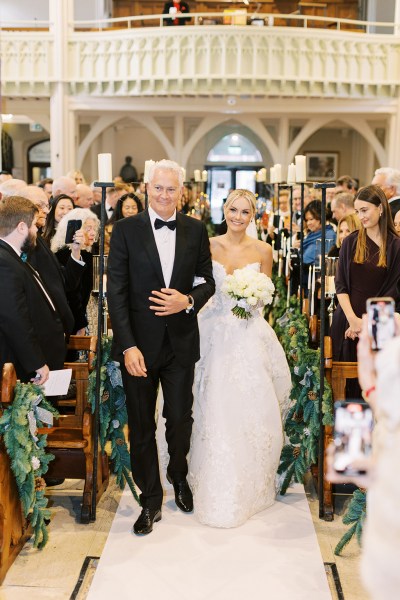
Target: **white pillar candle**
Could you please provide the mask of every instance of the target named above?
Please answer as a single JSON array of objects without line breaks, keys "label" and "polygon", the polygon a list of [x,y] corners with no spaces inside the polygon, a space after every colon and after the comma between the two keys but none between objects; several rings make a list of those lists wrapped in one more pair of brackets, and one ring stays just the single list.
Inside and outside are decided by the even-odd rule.
[{"label": "white pillar candle", "polygon": [[305,182],[306,180],[306,156],[302,155],[296,155],[295,158],[296,181],[297,182]]},{"label": "white pillar candle", "polygon": [[282,231],[281,236],[281,247],[282,255],[285,256],[285,249],[284,242],[285,236],[284,238],[284,234]]},{"label": "white pillar candle", "polygon": [[310,265],[308,273],[308,282],[307,286],[308,292],[310,295],[311,289],[311,282],[312,272],[312,268]]},{"label": "white pillar candle", "polygon": [[112,176],[112,155],[109,153],[98,154],[98,182],[110,183],[113,181]]},{"label": "white pillar candle", "polygon": [[260,182],[266,182],[267,180],[267,172],[266,168],[261,168],[259,172],[260,174]]},{"label": "white pillar candle", "polygon": [[275,183],[281,183],[282,181],[282,169],[281,164],[276,164],[274,165],[275,173]]},{"label": "white pillar candle", "polygon": [[155,161],[151,160],[147,160],[146,162],[145,160],[144,177],[144,183],[148,183],[149,179],[149,173],[150,169],[155,163]]},{"label": "white pillar candle", "polygon": [[282,259],[283,258],[279,257],[278,264],[278,276],[280,277],[282,274]]},{"label": "white pillar candle", "polygon": [[195,182],[199,182],[201,181],[201,177],[200,170],[196,169],[198,170],[194,170],[194,178]]},{"label": "white pillar candle", "polygon": [[107,275],[105,274],[103,274],[103,294],[104,296],[107,292]]},{"label": "white pillar candle", "polygon": [[290,302],[290,281],[288,282],[287,291],[287,298],[286,307],[289,308]]},{"label": "white pillar candle", "polygon": [[203,182],[207,182],[208,180],[208,172],[207,170],[203,170],[202,173],[202,180]]},{"label": "white pillar candle", "polygon": [[272,184],[276,183],[275,176],[275,167],[271,167],[270,170],[270,183]]},{"label": "white pillar candle", "polygon": [[314,314],[314,307],[315,287],[315,265],[313,265],[312,270],[312,274],[311,293],[311,304],[310,315],[313,316]]},{"label": "white pillar candle", "polygon": [[285,276],[288,277],[289,275],[289,266],[290,256],[288,252],[286,256],[285,269]]},{"label": "white pillar candle", "polygon": [[291,163],[288,167],[288,171],[287,182],[289,185],[296,183],[296,168],[294,163]]}]

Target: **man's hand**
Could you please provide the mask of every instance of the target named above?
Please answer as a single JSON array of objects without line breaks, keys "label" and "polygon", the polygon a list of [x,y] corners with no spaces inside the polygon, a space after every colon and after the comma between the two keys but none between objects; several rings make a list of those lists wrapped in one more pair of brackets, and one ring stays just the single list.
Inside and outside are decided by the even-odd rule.
[{"label": "man's hand", "polygon": [[166,316],[178,313],[187,308],[188,304],[188,297],[185,295],[174,289],[168,288],[162,288],[161,291],[152,291],[153,296],[149,296],[149,300],[156,304],[150,306],[150,309],[154,311],[156,316]]},{"label": "man's hand", "polygon": [[124,354],[124,360],[125,366],[129,374],[133,376],[140,377],[147,377],[147,370],[144,359],[143,355],[137,347],[134,347],[127,350]]},{"label": "man's hand", "polygon": [[49,376],[49,372],[50,372],[48,367],[45,363],[45,365],[39,369],[36,370],[36,377],[31,379],[32,382],[38,385],[42,385],[48,380]]}]

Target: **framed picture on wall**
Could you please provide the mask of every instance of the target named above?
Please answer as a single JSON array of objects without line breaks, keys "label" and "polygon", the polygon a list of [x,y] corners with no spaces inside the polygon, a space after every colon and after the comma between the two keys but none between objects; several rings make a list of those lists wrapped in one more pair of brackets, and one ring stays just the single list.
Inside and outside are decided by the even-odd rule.
[{"label": "framed picture on wall", "polygon": [[306,160],[307,180],[314,181],[321,181],[334,180],[338,178],[339,154],[335,152],[305,152]]}]

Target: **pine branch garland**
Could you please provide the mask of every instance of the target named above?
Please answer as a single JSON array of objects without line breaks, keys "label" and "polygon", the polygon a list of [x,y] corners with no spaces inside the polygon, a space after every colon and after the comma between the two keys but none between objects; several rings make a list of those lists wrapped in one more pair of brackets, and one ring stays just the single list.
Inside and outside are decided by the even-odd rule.
[{"label": "pine branch garland", "polygon": [[345,546],[349,543],[355,535],[359,545],[361,545],[363,527],[366,516],[366,491],[359,489],[354,492],[347,510],[342,520],[343,524],[353,524],[346,533],[345,533],[335,548],[334,553],[336,555],[340,555]]},{"label": "pine branch garland", "polygon": [[11,462],[11,468],[15,477],[24,516],[28,518],[32,526],[34,535],[34,546],[40,549],[44,547],[48,540],[48,534],[46,520],[50,519],[50,512],[47,508],[47,499],[45,495],[45,482],[42,476],[47,472],[50,461],[54,459],[54,455],[46,453],[47,435],[30,432],[28,414],[33,411],[36,419],[36,428],[44,426],[35,413],[35,406],[40,399],[40,407],[51,412],[54,416],[58,416],[58,412],[46,399],[41,388],[33,384],[22,384],[18,381],[15,387],[13,404],[6,408],[0,420],[0,433],[3,437],[5,446]]},{"label": "pine branch garland", "polygon": [[[102,356],[100,394],[99,427],[100,446],[103,452],[107,443],[111,443],[111,459],[117,483],[122,490],[127,482],[136,501],[140,504],[140,502],[131,474],[129,449],[125,440],[123,429],[127,423],[127,412],[121,374],[118,363],[111,359],[111,350],[112,338],[108,336],[102,336]],[[96,372],[94,369],[89,376],[88,399],[94,413],[95,407],[96,381]]]}]

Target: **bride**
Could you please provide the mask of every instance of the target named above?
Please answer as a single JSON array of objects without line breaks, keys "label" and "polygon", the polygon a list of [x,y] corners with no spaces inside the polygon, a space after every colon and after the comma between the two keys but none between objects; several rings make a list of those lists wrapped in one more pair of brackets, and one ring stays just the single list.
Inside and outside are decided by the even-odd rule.
[{"label": "bride", "polygon": [[194,510],[199,522],[216,527],[234,527],[242,524],[253,515],[273,504],[275,497],[275,478],[283,442],[283,433],[281,412],[287,408],[291,384],[290,373],[283,350],[274,332],[257,309],[248,320],[238,318],[231,311],[236,302],[221,289],[226,276],[236,270],[250,269],[264,273],[270,278],[272,267],[272,251],[270,245],[247,236],[246,230],[255,215],[255,197],[250,191],[237,189],[229,195],[224,208],[227,230],[227,234],[210,239],[216,292],[199,316],[201,359],[196,365],[194,389],[193,428],[189,465],[189,478],[194,496]]}]

